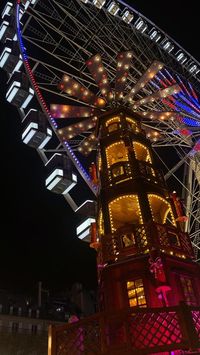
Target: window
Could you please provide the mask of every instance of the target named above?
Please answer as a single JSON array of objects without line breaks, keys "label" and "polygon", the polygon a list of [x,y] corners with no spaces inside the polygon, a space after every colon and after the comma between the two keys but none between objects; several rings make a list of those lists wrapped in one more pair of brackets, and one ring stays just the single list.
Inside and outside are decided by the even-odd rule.
[{"label": "window", "polygon": [[149,194],[148,196],[149,204],[150,206],[153,219],[154,222],[162,224],[168,223],[167,224],[176,226],[175,218],[174,217],[171,207],[170,203],[164,198],[158,195],[154,194]]},{"label": "window", "polygon": [[112,166],[113,164],[121,162],[127,162],[128,160],[128,153],[127,148],[122,140],[112,144],[106,148],[106,155],[108,168]]},{"label": "window", "polygon": [[32,325],[31,330],[32,334],[37,334],[37,325]]},{"label": "window", "polygon": [[118,130],[119,126],[119,124],[117,123],[110,123],[112,124],[108,125],[108,132],[110,133],[114,131]]},{"label": "window", "polygon": [[127,127],[133,131],[134,132],[138,133],[139,131],[138,126],[136,121],[131,118],[126,117]]},{"label": "window", "polygon": [[106,126],[109,133],[111,133],[119,129],[120,127],[120,117],[116,116],[117,117],[113,117],[109,119],[106,123]]},{"label": "window", "polygon": [[133,233],[126,233],[128,234],[124,234],[122,237],[123,246],[125,247],[129,247],[134,245],[135,244],[135,240],[134,235]]},{"label": "window", "polygon": [[112,232],[116,231],[118,228],[132,224],[142,224],[143,222],[141,213],[140,209],[139,200],[137,195],[122,195],[124,196],[120,196],[114,200],[109,203],[109,210],[110,220]]},{"label": "window", "polygon": [[152,162],[152,161],[149,149],[144,145],[138,142],[135,142],[134,140],[133,145],[134,149],[136,158],[137,160],[147,162],[151,164]]},{"label": "window", "polygon": [[12,332],[15,333],[18,331],[19,327],[19,323],[15,322],[13,322],[12,325]]},{"label": "window", "polygon": [[124,174],[124,169],[123,165],[116,165],[118,166],[114,166],[112,169],[112,173],[113,177],[116,177]]},{"label": "window", "polygon": [[177,234],[171,231],[168,231],[168,236],[170,245],[173,246],[178,247],[180,246],[180,242]]},{"label": "window", "polygon": [[127,287],[129,303],[130,307],[145,307],[147,306],[146,301],[144,290],[143,281],[142,279],[138,279],[131,281],[127,281]]},{"label": "window", "polygon": [[184,295],[184,299],[188,305],[196,305],[196,298],[194,292],[194,290],[191,278],[190,277],[185,275],[181,275],[180,279],[183,295]]}]

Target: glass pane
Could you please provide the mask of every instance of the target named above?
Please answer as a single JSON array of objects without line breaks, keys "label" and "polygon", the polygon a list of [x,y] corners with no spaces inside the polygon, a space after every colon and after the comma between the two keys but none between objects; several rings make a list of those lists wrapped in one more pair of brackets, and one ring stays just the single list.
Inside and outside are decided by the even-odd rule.
[{"label": "glass pane", "polygon": [[133,290],[128,291],[128,297],[130,298],[134,297],[136,293],[135,289],[131,289]]},{"label": "glass pane", "polygon": [[124,170],[123,166],[117,166],[113,168],[112,171],[113,177],[116,177],[121,175],[124,174]]},{"label": "glass pane", "polygon": [[108,126],[108,131],[111,132],[112,132],[118,129],[118,123],[113,123]]},{"label": "glass pane", "polygon": [[132,281],[128,281],[127,284],[127,289],[133,288],[134,286],[134,282]]},{"label": "glass pane", "polygon": [[142,279],[138,279],[134,281],[136,282],[135,283],[136,287],[143,287],[143,284]]},{"label": "glass pane", "polygon": [[122,238],[123,243],[124,247],[128,247],[133,245],[134,243],[134,235],[132,234],[125,234],[127,235],[123,235]]},{"label": "glass pane", "polygon": [[129,303],[131,307],[137,306],[137,299],[135,298],[131,298],[130,300],[129,298]]}]

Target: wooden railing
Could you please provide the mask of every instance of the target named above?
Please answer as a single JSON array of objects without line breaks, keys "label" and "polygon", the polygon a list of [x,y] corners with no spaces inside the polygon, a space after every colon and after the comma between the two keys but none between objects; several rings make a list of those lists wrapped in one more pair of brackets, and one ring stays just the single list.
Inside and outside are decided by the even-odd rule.
[{"label": "wooden railing", "polygon": [[[102,250],[102,263],[113,262],[120,259],[133,255],[146,253],[153,248],[158,249],[168,254],[172,254],[184,258],[193,258],[194,255],[191,243],[187,233],[183,232],[172,226],[159,224],[152,222],[153,223],[136,225],[132,224],[122,227],[114,233],[108,235],[102,236],[101,240]],[[125,245],[123,241],[124,235],[131,236],[132,234],[132,243],[128,246]]]},{"label": "wooden railing", "polygon": [[190,307],[183,303],[176,307],[137,309],[133,308],[113,313],[100,313],[72,324],[68,324],[61,326],[50,326],[49,331],[49,350],[48,355],[79,355],[83,354],[92,355],[122,355],[135,354],[139,355],[179,349],[191,350],[195,350],[200,353],[200,307]]}]

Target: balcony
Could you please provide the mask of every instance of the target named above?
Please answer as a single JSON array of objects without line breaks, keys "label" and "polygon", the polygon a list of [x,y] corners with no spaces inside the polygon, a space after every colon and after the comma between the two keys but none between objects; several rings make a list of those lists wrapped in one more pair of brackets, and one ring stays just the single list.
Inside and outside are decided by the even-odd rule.
[{"label": "balcony", "polygon": [[106,176],[102,179],[103,183],[103,186],[107,187],[108,186],[113,186],[115,185],[131,179],[135,180],[136,179],[141,178],[147,181],[152,184],[155,184],[160,186],[165,187],[165,183],[163,175],[162,175],[158,169],[156,169],[149,163],[141,161],[138,161],[139,167],[139,175],[137,170],[132,172],[131,165],[128,161],[121,161],[116,163],[112,164],[112,166],[108,168],[107,173],[108,171],[107,176]]},{"label": "balcony", "polygon": [[145,224],[137,225],[131,224],[120,228],[115,233],[101,237],[103,261],[101,261],[103,264],[109,262],[114,262],[121,259],[135,255],[148,253],[153,248],[161,251],[167,254],[176,256],[184,259],[193,257],[194,255],[190,240],[187,234],[170,225],[164,225],[152,222],[152,223],[144,225]]},{"label": "balcony", "polygon": [[113,313],[109,313],[103,312],[71,324],[49,327],[49,350],[48,355],[86,354],[95,355],[122,355],[135,354],[139,355],[181,349],[188,350],[197,351],[192,353],[199,354],[200,344],[200,307],[194,307],[188,306],[183,303],[176,307],[170,307],[142,309],[131,308]]}]

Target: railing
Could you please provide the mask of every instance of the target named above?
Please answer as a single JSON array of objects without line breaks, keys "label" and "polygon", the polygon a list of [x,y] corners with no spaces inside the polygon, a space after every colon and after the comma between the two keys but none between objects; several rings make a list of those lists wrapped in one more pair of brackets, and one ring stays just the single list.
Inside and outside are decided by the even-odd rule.
[{"label": "railing", "polygon": [[165,185],[164,177],[163,176],[159,170],[155,168],[149,163],[141,161],[138,161],[138,169],[140,170],[135,170],[133,173],[131,169],[131,164],[127,161],[121,161],[114,164],[109,168],[108,167],[107,176],[105,175],[102,180],[102,186],[113,186],[113,185],[121,183],[130,179],[138,179],[138,177],[144,179],[150,183],[156,184],[160,186],[164,187]]},{"label": "railing", "polygon": [[[193,251],[190,240],[187,234],[183,232],[172,226],[164,225],[156,223],[151,223],[147,224],[135,225],[134,224],[125,226],[121,228],[114,233],[108,235],[102,236],[101,240],[102,246],[102,257],[103,255],[102,263],[112,262],[131,255],[147,253],[152,248],[160,250],[168,254],[175,255],[182,258],[190,258],[194,256]],[[129,238],[130,243],[124,243],[124,237]]]},{"label": "railing", "polygon": [[179,349],[192,350],[200,349],[200,308],[188,306],[182,303],[180,306],[167,308],[131,309],[124,310],[113,313],[100,313],[72,324],[67,324],[63,326],[50,326],[49,331],[49,351],[48,355],[78,355],[83,354],[98,355],[111,355],[146,354]]}]

